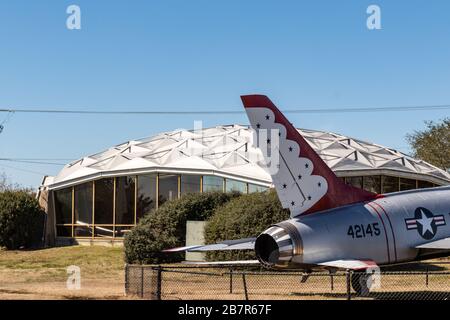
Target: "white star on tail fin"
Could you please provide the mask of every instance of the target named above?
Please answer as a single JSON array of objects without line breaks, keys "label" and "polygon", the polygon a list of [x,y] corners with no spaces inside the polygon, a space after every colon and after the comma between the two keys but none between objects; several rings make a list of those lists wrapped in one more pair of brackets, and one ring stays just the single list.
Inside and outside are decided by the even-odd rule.
[{"label": "white star on tail fin", "polygon": [[[344,205],[374,199],[377,195],[348,185],[337,177],[293,126],[266,96],[259,95],[241,96],[252,127],[257,133],[257,142],[263,153],[275,186],[277,193],[284,208],[290,208],[291,217],[313,212],[330,209]],[[268,150],[264,150],[267,142]]]},{"label": "white star on tail fin", "polygon": [[275,115],[270,109],[264,108],[252,108],[247,110],[247,114],[250,120],[252,126],[257,132],[261,130],[266,130],[271,133],[275,132],[278,139],[273,139],[273,134],[259,135],[259,137],[269,137],[266,140],[268,148],[271,148],[271,153],[262,151],[265,157],[266,163],[271,163],[271,173],[274,184],[281,203],[284,208],[288,208],[293,216],[299,215],[309,209],[316,203],[326,194],[328,187],[327,181],[323,177],[316,175],[312,175],[314,165],[310,159],[304,157],[300,157],[300,145],[295,141],[286,138],[286,128],[281,124],[275,122]]}]

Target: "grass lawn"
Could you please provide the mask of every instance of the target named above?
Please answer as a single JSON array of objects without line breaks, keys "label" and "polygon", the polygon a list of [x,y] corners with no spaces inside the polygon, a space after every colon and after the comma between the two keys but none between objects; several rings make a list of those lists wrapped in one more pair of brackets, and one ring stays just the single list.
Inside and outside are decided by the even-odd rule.
[{"label": "grass lawn", "polygon": [[[0,251],[0,299],[116,299],[123,298],[124,282],[124,257],[123,248],[112,248],[96,246],[73,246],[31,251]],[[67,267],[72,265],[80,267],[81,273],[81,290],[67,290],[66,283],[68,277]]]}]

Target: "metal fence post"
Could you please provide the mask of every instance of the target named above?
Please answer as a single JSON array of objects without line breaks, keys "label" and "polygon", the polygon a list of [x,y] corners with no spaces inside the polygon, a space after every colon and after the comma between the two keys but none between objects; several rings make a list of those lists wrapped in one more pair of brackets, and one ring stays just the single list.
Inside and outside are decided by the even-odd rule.
[{"label": "metal fence post", "polygon": [[162,270],[161,266],[158,266],[157,269],[157,283],[156,298],[157,300],[161,300],[162,282]]},{"label": "metal fence post", "polygon": [[125,295],[126,297],[129,291],[129,271],[128,269],[129,267],[127,263],[125,265]]},{"label": "metal fence post", "polygon": [[233,270],[231,267],[229,270],[230,276],[229,289],[229,293],[232,294],[233,292]]},{"label": "metal fence post", "polygon": [[347,300],[351,300],[351,272],[348,268],[346,271],[346,279],[347,295]]},{"label": "metal fence post", "polygon": [[140,286],[140,297],[143,298],[144,296],[144,266],[141,265],[141,269]]},{"label": "metal fence post", "polygon": [[334,277],[332,273],[331,272],[330,277],[331,291],[335,290],[334,289]]},{"label": "metal fence post", "polygon": [[248,294],[246,280],[245,273],[242,273],[242,277],[244,290],[245,300],[249,300],[248,298]]}]

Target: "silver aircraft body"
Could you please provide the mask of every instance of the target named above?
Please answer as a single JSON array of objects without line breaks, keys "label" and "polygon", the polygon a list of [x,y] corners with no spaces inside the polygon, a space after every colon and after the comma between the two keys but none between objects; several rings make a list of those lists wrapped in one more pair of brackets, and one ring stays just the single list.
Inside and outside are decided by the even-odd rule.
[{"label": "silver aircraft body", "polygon": [[258,95],[242,96],[243,102],[252,127],[258,136],[257,143],[266,158],[266,164],[275,161],[277,169],[270,172],[276,190],[282,206],[290,210],[291,218],[274,225],[255,238],[225,241],[217,244],[184,247],[166,250],[168,252],[181,251],[254,250],[259,263],[267,267],[309,270],[313,268],[364,270],[376,266],[396,264],[450,255],[450,186],[399,192],[388,194],[376,194],[359,189],[346,184],[336,176],[293,126],[266,96]]},{"label": "silver aircraft body", "polygon": [[[314,265],[358,269],[362,269],[369,264],[384,265],[393,264],[441,256],[446,256],[450,254],[450,226],[447,222],[450,218],[450,187],[444,187],[395,193],[367,202],[354,204],[295,218],[279,223],[265,231],[261,239],[266,238],[265,242],[266,248],[258,247],[260,260],[269,266],[281,267],[285,266],[301,268],[305,265]],[[277,250],[280,252],[271,258],[269,250]],[[277,243],[271,245],[271,237]],[[293,237],[289,234],[298,234]]]}]

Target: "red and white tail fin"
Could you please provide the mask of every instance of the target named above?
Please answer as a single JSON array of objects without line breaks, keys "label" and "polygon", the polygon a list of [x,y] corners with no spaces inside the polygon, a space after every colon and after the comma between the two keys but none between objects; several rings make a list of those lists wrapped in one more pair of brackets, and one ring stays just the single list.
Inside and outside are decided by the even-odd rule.
[{"label": "red and white tail fin", "polygon": [[[270,130],[278,130],[279,142],[278,146],[271,145],[272,154],[263,151],[267,163],[277,158],[277,170],[269,170],[279,198],[284,208],[289,208],[292,217],[329,209],[345,205],[373,199],[378,195],[373,193],[348,185],[338,178],[334,173],[311,147],[301,135],[271,101],[268,97],[261,95],[248,95],[241,97],[252,127],[255,131],[267,130],[267,137],[272,137]],[[279,154],[275,158],[273,153],[278,151]],[[272,139],[268,138],[266,142],[270,143]]]}]

